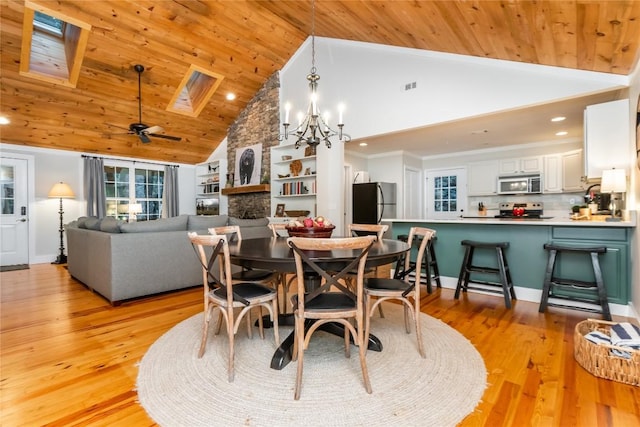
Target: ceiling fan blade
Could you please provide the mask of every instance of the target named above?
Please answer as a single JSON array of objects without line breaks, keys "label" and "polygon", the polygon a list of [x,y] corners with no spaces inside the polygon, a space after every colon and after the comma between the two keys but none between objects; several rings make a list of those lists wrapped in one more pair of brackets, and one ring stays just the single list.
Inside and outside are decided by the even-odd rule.
[{"label": "ceiling fan blade", "polygon": [[144,133],[151,134],[159,133],[164,132],[164,129],[160,126],[154,125],[156,126],[151,126],[145,129],[144,128]]},{"label": "ceiling fan blade", "polygon": [[173,136],[160,134],[156,134],[148,133],[149,136],[155,137],[172,140],[175,141],[181,141],[182,138],[180,137]]},{"label": "ceiling fan blade", "polygon": [[142,132],[138,134],[139,139],[144,143],[150,143],[151,141],[149,137],[148,137],[146,133],[142,133]]}]

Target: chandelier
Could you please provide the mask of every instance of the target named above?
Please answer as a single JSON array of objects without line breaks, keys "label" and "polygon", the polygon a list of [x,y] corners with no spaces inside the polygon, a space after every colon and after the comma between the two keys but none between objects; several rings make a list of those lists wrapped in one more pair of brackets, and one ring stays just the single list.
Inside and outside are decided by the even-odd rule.
[{"label": "chandelier", "polygon": [[310,99],[310,103],[306,115],[299,113],[298,118],[298,126],[290,130],[289,115],[291,107],[288,103],[285,106],[284,133],[280,135],[279,140],[288,139],[290,132],[297,138],[295,144],[296,149],[305,144],[315,148],[322,141],[326,144],[327,148],[331,148],[331,143],[330,138],[337,136],[340,141],[350,142],[351,138],[349,135],[343,133],[344,122],[343,121],[343,107],[339,105],[339,114],[337,126],[338,130],[336,131],[329,126],[329,117],[327,113],[323,117],[320,113],[318,105],[317,88],[320,77],[315,66],[315,1],[312,1],[312,25],[311,32],[312,54],[312,64],[310,72],[306,77],[309,82],[309,86],[311,94]]}]

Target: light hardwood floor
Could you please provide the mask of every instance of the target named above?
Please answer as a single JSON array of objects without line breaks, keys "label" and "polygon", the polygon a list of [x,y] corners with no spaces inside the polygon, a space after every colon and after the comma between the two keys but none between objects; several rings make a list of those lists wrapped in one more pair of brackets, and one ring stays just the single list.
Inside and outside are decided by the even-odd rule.
[{"label": "light hardwood floor", "polygon": [[[26,270],[0,273],[1,317],[0,426],[74,426],[79,425],[118,426],[141,426],[154,425],[137,402],[135,387],[138,363],[149,346],[171,327],[201,310],[201,289],[197,288],[136,301],[114,307],[70,277],[66,269],[60,266],[41,264]],[[423,299],[423,312],[442,320],[466,336],[483,356],[488,372],[488,386],[479,407],[463,421],[462,426],[640,426],[640,388],[596,378],[577,365],[573,357],[573,332],[576,323],[587,317],[586,313],[551,308],[551,313],[539,314],[537,304],[517,301],[512,310],[506,310],[500,297],[471,294],[455,301],[451,290],[437,290]],[[436,401],[425,401],[424,405],[438,405]]]}]

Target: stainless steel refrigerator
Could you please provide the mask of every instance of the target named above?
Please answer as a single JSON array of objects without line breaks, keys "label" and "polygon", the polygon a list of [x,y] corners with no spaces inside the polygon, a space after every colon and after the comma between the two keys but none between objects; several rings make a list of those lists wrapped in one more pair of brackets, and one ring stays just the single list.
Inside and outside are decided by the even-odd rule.
[{"label": "stainless steel refrigerator", "polygon": [[379,223],[384,219],[396,218],[396,183],[373,182],[353,184],[352,199],[352,203],[353,223],[364,224],[375,224]]}]

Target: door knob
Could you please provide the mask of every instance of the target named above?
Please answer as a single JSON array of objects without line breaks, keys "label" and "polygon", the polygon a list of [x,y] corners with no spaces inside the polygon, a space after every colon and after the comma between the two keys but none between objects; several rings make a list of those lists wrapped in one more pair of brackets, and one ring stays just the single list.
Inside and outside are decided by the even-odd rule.
[{"label": "door knob", "polygon": [[28,221],[24,218],[23,218],[16,220],[16,222],[24,222]]}]

